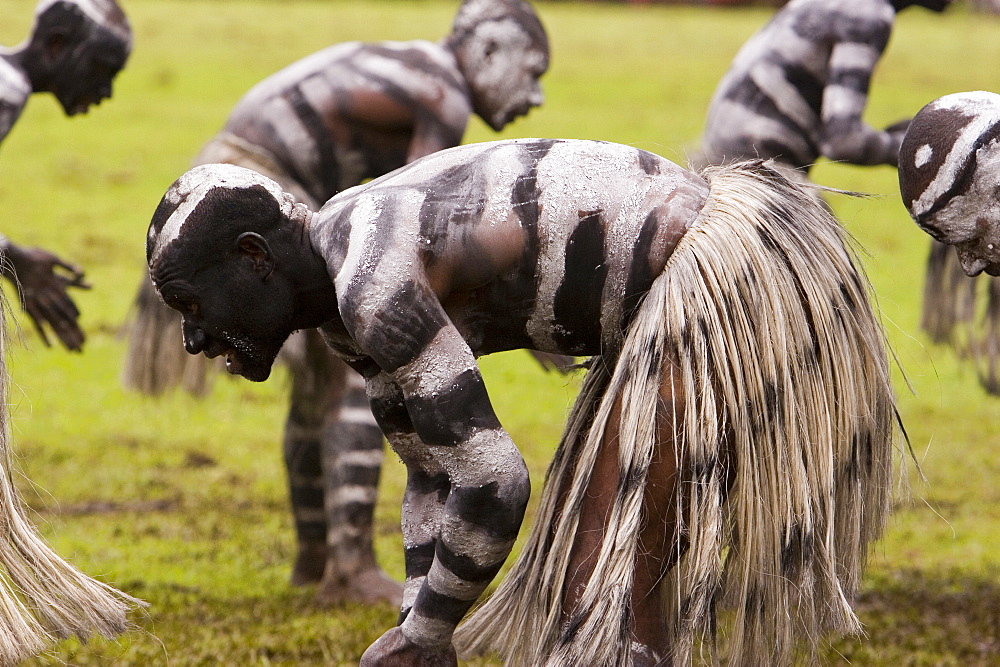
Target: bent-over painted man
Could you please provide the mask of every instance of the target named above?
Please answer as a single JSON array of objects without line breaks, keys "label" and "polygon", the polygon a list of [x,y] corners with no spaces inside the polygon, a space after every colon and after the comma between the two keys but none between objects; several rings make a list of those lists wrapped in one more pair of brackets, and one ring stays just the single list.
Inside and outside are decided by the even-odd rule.
[{"label": "bent-over painted man", "polygon": [[[895,413],[883,332],[869,303],[867,281],[845,246],[843,229],[812,195],[761,162],[717,167],[696,175],[646,151],[604,142],[528,139],[462,146],[429,155],[372,182],[343,191],[315,212],[266,177],[231,165],[204,165],[187,172],[169,188],[153,215],[146,242],[150,276],[161,298],[183,316],[184,346],[191,353],[225,357],[229,371],[262,382],[291,331],[317,326],[331,349],[364,377],[374,415],[408,472],[402,515],[407,576],[398,627],[384,633],[362,657],[362,664],[456,665],[456,640],[465,651],[499,650],[512,664],[686,664],[696,635],[714,635],[716,609],[734,608],[729,648],[748,664],[787,664],[798,642],[814,649],[823,633],[859,630],[851,603],[870,544],[880,533],[888,513]],[[530,491],[524,460],[493,412],[475,357],[518,347],[594,358],[549,474],[531,537],[495,595],[455,634],[455,630],[511,552]]]},{"label": "bent-over painted man", "polygon": [[[998,229],[996,189],[1000,179],[1000,171],[997,167],[997,141],[1000,134],[1000,95],[991,92],[977,91],[946,95],[926,105],[915,117],[901,147],[899,170],[900,189],[904,205],[920,227],[934,238],[939,247],[946,249],[953,269],[947,273],[956,308],[966,329],[964,345],[976,364],[982,386],[991,393],[1000,393],[1000,282],[995,277],[1000,275]],[[988,300],[982,313],[976,308],[983,291]],[[986,274],[977,285],[977,277]]]},{"label": "bent-over painted man", "polygon": [[862,121],[873,73],[888,43],[897,12],[914,5],[942,12],[952,0],[792,0],[741,47],[719,84],[710,103],[703,139],[703,159],[711,165],[752,158],[774,159],[790,178],[804,178],[819,157],[860,165],[896,164],[898,149],[908,121],[900,121],[881,131]]},{"label": "bent-over painted man", "polygon": [[[8,377],[4,352],[7,338],[4,325],[0,323],[0,531],[0,664],[13,665],[45,650],[55,641],[73,636],[85,641],[95,633],[111,639],[128,629],[127,611],[139,601],[80,572],[52,551],[29,521],[14,481],[12,447],[7,408]],[[112,80],[124,65],[131,47],[131,31],[125,15],[114,0],[44,0],[37,5],[31,35],[17,47],[0,49],[0,142],[8,135],[33,93],[52,92],[67,115],[79,114],[111,95]],[[22,306],[45,344],[49,345],[47,327],[68,350],[80,350],[85,337],[77,322],[79,312],[67,293],[67,287],[87,287],[81,270],[45,250],[20,246],[0,235],[0,273],[17,287]]]}]

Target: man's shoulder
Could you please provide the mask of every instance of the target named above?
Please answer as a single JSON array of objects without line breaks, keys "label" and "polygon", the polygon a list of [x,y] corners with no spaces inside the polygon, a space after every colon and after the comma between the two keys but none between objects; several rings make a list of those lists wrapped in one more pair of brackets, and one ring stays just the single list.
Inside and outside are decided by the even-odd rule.
[{"label": "man's shoulder", "polygon": [[32,91],[31,83],[24,71],[13,65],[0,57],[0,101],[7,103],[16,103],[22,106],[30,95]]}]

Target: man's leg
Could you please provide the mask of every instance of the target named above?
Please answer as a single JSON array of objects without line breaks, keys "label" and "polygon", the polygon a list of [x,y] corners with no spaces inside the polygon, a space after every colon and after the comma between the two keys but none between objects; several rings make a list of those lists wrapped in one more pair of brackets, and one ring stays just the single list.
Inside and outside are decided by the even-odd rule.
[{"label": "man's leg", "polygon": [[[656,416],[658,444],[647,474],[642,510],[643,517],[635,558],[631,599],[631,640],[633,664],[637,666],[655,665],[669,653],[660,588],[663,578],[683,552],[685,545],[676,541],[677,479],[677,444],[674,439],[675,423],[683,412],[683,392],[666,381],[660,391],[661,404]],[[594,568],[606,530],[609,514],[617,496],[621,473],[619,461],[618,433],[620,397],[614,408],[592,475],[580,516],[579,525],[570,559],[563,601],[563,621],[570,621]]]},{"label": "man's leg", "polygon": [[292,384],[289,409],[284,436],[284,454],[297,539],[297,554],[291,579],[292,586],[319,582],[322,578],[328,557],[327,537],[328,521],[324,505],[324,478],[321,454],[321,444],[325,419],[328,412],[338,407],[348,369],[343,364],[335,365],[329,351],[316,345],[317,340],[322,345],[317,332],[311,331],[300,335],[305,336],[302,347],[301,357],[290,363]]},{"label": "man's leg", "polygon": [[317,594],[320,600],[331,603],[343,598],[366,602],[388,602],[397,607],[402,603],[402,585],[386,576],[376,561],[373,543],[373,521],[379,480],[384,454],[383,435],[372,414],[363,378],[340,361],[334,362],[344,368],[343,385],[339,403],[328,411],[322,439],[322,461],[327,532],[328,557],[323,579]]}]

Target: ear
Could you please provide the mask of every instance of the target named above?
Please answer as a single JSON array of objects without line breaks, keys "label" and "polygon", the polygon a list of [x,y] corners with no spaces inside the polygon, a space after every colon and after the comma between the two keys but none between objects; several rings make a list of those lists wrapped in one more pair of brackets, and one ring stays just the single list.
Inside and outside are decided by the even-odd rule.
[{"label": "ear", "polygon": [[498,50],[499,46],[496,40],[491,39],[485,44],[484,53],[483,51],[484,58],[488,61],[492,58],[493,54]]},{"label": "ear", "polygon": [[266,240],[259,234],[252,232],[244,232],[237,238],[237,247],[240,253],[251,260],[253,265],[253,270],[261,276],[262,280],[266,280],[274,268],[274,262],[273,255]]}]

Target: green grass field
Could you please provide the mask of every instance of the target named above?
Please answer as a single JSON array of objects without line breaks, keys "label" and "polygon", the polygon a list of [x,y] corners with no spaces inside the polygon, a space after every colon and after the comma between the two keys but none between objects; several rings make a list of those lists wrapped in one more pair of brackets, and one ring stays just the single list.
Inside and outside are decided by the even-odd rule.
[{"label": "green grass field", "polygon": [[[40,664],[352,664],[396,615],[392,608],[320,608],[310,591],[287,586],[293,543],[279,443],[288,387],[281,372],[264,385],[220,379],[207,402],[177,394],[157,401],[125,392],[118,381],[125,344],[118,333],[143,270],[145,226],[161,194],[223,121],[231,106],[254,82],[302,56],[341,40],[440,38],[449,26],[456,2],[384,0],[318,1],[123,0],[136,33],[135,50],[113,98],[84,118],[64,119],[52,97],[34,99],[0,152],[0,229],[20,243],[41,245],[84,265],[95,288],[77,297],[89,338],[83,355],[45,349],[22,316],[8,353],[13,380],[11,407],[22,490],[48,540],[80,567],[151,603],[135,620],[138,629],[118,642],[64,643]],[[917,327],[927,237],[908,220],[896,194],[895,170],[822,164],[812,174],[822,184],[876,194],[871,199],[830,198],[838,214],[868,252],[867,263],[894,347],[913,392],[897,372],[901,411],[927,481],[914,479],[910,495],[901,496],[888,533],[875,552],[859,607],[868,637],[839,641],[826,653],[827,662],[869,665],[983,665],[1000,663],[1000,399],[987,397],[950,350],[929,345]],[[768,11],[538,2],[554,51],[544,106],[501,135],[594,138],[634,144],[680,162],[696,146],[710,94],[740,44],[769,17]],[[1000,90],[1000,21],[958,9],[941,17],[917,8],[904,11],[874,84],[867,120],[881,126],[910,115],[939,94],[972,89]],[[482,360],[496,410],[530,462],[536,497],[576,382],[540,372],[519,352]],[[394,576],[403,576],[398,511],[403,479],[401,466],[390,455],[377,518],[379,558]],[[0,43],[14,45],[27,34],[34,0],[0,0]],[[476,118],[466,134],[469,142],[498,137]]]}]

